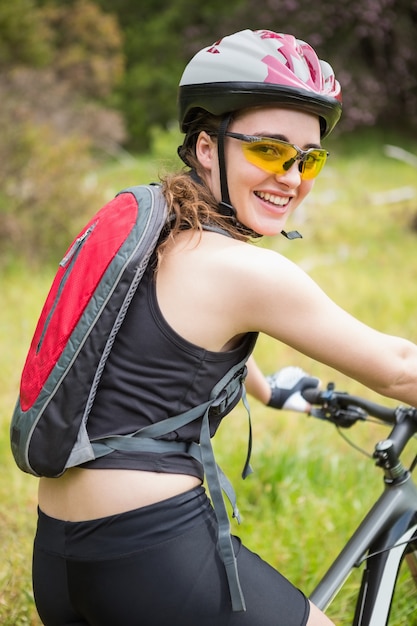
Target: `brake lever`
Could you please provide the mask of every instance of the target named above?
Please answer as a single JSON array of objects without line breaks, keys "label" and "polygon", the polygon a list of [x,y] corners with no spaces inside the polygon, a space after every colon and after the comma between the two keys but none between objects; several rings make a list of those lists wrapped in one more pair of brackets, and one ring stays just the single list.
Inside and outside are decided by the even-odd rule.
[{"label": "brake lever", "polygon": [[367,413],[363,410],[357,407],[350,407],[342,408],[327,406],[328,407],[314,408],[310,410],[309,415],[334,424],[343,428],[349,428],[358,421],[366,421],[367,417]]}]

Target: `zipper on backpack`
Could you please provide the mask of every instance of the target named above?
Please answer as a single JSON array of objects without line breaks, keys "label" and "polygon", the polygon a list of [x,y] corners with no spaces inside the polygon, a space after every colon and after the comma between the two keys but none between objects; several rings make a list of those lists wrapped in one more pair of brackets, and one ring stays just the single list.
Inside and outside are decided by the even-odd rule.
[{"label": "zipper on backpack", "polygon": [[79,237],[74,242],[67,254],[64,257],[58,265],[66,269],[61,279],[54,302],[50,310],[46,320],[37,346],[36,353],[39,353],[51,320],[59,301],[66,282],[71,272],[73,266],[83,245],[96,226],[97,222],[95,222]]},{"label": "zipper on backpack", "polygon": [[65,267],[68,263],[78,251],[95,227],[96,223],[94,223],[79,237],[76,239],[68,252],[59,263],[59,267]]}]

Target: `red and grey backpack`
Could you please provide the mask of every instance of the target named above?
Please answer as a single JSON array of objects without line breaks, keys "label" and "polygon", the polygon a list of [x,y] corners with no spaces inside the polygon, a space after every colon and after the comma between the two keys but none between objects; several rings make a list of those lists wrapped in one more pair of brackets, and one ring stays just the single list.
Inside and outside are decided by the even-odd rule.
[{"label": "red and grey backpack", "polygon": [[122,191],[93,217],[72,244],[61,261],[37,324],[21,377],[20,393],[11,423],[11,446],[17,465],[24,471],[35,475],[54,477],[63,473],[66,468],[95,457],[86,433],[86,423],[105,362],[132,298],[139,284],[167,218],[166,204],[159,186],[137,186]]},{"label": "red and grey backpack", "polygon": [[[219,546],[229,579],[233,610],[244,610],[244,603],[239,583],[230,535],[230,526],[221,491],[225,491],[234,508],[234,516],[238,517],[233,488],[215,462],[210,439],[209,414],[235,405],[242,392],[246,369],[245,364],[257,339],[254,332],[245,358],[229,370],[213,389],[208,400],[188,411],[124,436],[107,437],[94,442],[89,439],[87,424],[101,375],[119,329],[168,219],[166,203],[160,185],[142,185],[123,190],[94,216],[71,245],[61,262],[44,305],[32,340],[21,377],[20,393],[11,421],[11,445],[13,456],[20,469],[35,476],[58,477],[68,469],[107,454],[115,450],[148,450],[159,452],[176,447],[193,455],[203,463],[208,485],[220,527]],[[202,425],[199,444],[159,439],[164,435],[200,417]],[[244,472],[250,471],[248,460]]]}]

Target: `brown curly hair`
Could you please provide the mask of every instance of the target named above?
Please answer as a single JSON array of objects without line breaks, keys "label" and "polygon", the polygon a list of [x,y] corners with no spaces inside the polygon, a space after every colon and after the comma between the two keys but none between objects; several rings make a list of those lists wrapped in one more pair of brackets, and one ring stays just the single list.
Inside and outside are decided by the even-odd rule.
[{"label": "brown curly hair", "polygon": [[244,241],[248,240],[249,236],[236,221],[234,217],[222,215],[219,209],[219,204],[204,180],[205,172],[196,156],[196,143],[200,132],[204,131],[212,137],[216,137],[222,118],[201,110],[188,125],[183,144],[179,149],[179,155],[188,167],[176,173],[166,175],[162,180],[162,189],[168,205],[170,226],[166,237],[160,244],[158,250],[158,258],[160,259],[167,244],[171,240],[181,231],[187,229],[193,229],[202,232],[205,225],[216,226],[228,232],[233,238]]}]

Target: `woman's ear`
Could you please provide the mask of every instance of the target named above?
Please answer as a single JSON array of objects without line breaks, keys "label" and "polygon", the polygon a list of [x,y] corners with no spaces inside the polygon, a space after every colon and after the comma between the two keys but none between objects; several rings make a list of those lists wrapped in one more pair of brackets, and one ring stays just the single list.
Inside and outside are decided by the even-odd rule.
[{"label": "woman's ear", "polygon": [[196,146],[196,156],[202,167],[208,171],[212,171],[213,167],[213,164],[217,162],[217,144],[205,131],[201,131],[197,139]]}]

